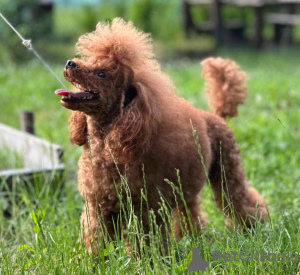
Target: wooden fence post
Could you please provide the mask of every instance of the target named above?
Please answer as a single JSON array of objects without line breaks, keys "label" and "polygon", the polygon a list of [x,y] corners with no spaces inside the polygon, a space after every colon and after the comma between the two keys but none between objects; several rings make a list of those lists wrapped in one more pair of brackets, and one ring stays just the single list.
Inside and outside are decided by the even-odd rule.
[{"label": "wooden fence post", "polygon": [[254,8],[255,21],[255,25],[254,42],[253,40],[254,46],[255,48],[259,48],[262,46],[263,40],[263,29],[264,25],[263,16],[264,7],[263,6],[259,6]]},{"label": "wooden fence post", "polygon": [[215,25],[214,28],[214,32],[216,40],[216,47],[220,46],[224,40],[223,38],[224,36],[224,32],[222,16],[222,2],[221,4],[220,0],[214,0],[212,3],[212,12],[213,20]]},{"label": "wooden fence post", "polygon": [[23,131],[31,134],[34,135],[34,114],[32,112],[26,111],[22,111],[21,114],[20,118],[21,130]]}]

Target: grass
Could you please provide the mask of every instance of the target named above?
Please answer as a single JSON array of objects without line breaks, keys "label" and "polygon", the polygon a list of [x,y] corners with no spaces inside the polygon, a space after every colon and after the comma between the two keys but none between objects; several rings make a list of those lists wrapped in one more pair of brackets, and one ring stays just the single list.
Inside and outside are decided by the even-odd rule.
[{"label": "grass", "polygon": [[[245,105],[240,107],[238,117],[228,121],[234,132],[243,157],[243,162],[249,182],[258,189],[267,200],[270,213],[270,222],[249,232],[234,231],[225,227],[223,215],[216,209],[209,186],[205,186],[203,193],[203,209],[207,213],[209,224],[202,234],[191,237],[187,236],[178,244],[172,237],[169,246],[170,252],[161,257],[161,236],[156,232],[155,223],[150,233],[151,247],[143,246],[144,236],[138,221],[131,212],[130,200],[123,203],[128,220],[126,231],[129,234],[133,252],[136,248],[138,238],[145,250],[139,259],[136,255],[130,258],[126,257],[125,242],[120,238],[113,246],[107,239],[108,249],[99,249],[97,261],[76,243],[80,230],[79,217],[82,210],[83,202],[77,191],[74,175],[77,169],[76,163],[82,149],[70,145],[67,121],[70,113],[59,105],[59,100],[53,91],[61,86],[36,60],[16,67],[10,64],[0,67],[0,86],[2,115],[0,121],[17,128],[20,110],[29,110],[35,112],[36,126],[36,134],[40,137],[62,145],[65,150],[65,161],[67,169],[66,182],[62,195],[52,181],[36,182],[42,188],[36,189],[21,182],[10,191],[0,193],[0,207],[10,210],[11,217],[6,217],[5,212],[0,211],[0,274],[170,274],[182,274],[184,267],[182,260],[182,254],[187,258],[191,257],[190,248],[198,246],[203,259],[211,263],[206,273],[217,274],[297,274],[300,270],[299,261],[277,261],[273,262],[256,260],[247,262],[237,261],[226,262],[222,259],[213,260],[212,252],[218,250],[224,254],[248,250],[277,253],[300,252],[299,230],[300,226],[300,169],[299,141],[300,137],[299,109],[300,101],[300,66],[297,58],[299,54],[297,50],[284,51],[256,52],[242,50],[238,51],[223,51],[218,54],[236,60],[249,75],[249,95]],[[200,70],[198,61],[181,60],[165,63],[163,68],[175,82],[180,95],[199,108],[208,109],[203,89],[203,81],[199,78]],[[63,64],[52,64],[56,73],[61,77]],[[167,205],[163,211],[166,220],[170,217]],[[1,190],[7,190],[6,182],[1,182],[0,186]],[[82,258],[75,258],[79,252]],[[78,252],[73,251],[74,246]]]},{"label": "grass", "polygon": [[11,151],[9,148],[4,146],[4,147],[1,148],[0,155],[0,170],[11,169],[22,168],[23,166],[23,160],[21,156],[16,152],[15,151]]}]

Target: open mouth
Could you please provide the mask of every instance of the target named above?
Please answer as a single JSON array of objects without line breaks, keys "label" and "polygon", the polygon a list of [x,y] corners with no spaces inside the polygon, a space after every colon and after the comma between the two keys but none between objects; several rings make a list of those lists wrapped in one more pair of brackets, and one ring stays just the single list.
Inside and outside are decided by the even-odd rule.
[{"label": "open mouth", "polygon": [[76,102],[80,102],[91,101],[99,99],[99,94],[92,91],[88,91],[80,92],[82,91],[77,92],[73,92],[61,89],[55,91],[55,94],[58,95],[62,96],[61,99],[62,101],[67,102],[71,102],[69,103]]}]

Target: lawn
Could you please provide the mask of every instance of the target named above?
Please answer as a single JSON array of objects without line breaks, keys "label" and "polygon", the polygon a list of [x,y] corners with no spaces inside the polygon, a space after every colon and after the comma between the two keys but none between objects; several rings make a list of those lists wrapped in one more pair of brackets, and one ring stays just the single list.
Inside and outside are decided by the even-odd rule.
[{"label": "lawn", "polygon": [[[296,49],[287,51],[253,52],[248,50],[230,51],[219,51],[220,56],[232,58],[248,73],[249,81],[248,99],[239,110],[239,116],[228,121],[235,134],[243,158],[243,162],[250,184],[256,187],[266,199],[270,214],[270,221],[252,231],[234,231],[225,226],[222,213],[216,209],[210,189],[207,185],[202,195],[204,201],[203,208],[208,218],[208,224],[201,235],[187,236],[179,243],[171,238],[169,252],[161,256],[159,250],[161,245],[159,234],[150,233],[151,245],[138,257],[134,252],[131,258],[127,257],[124,240],[119,240],[104,249],[99,249],[99,256],[92,256],[76,243],[80,230],[79,217],[83,204],[76,188],[77,183],[74,175],[81,149],[70,144],[68,133],[68,119],[70,112],[60,106],[59,99],[53,91],[61,86],[36,60],[20,65],[0,64],[0,103],[1,113],[0,122],[19,128],[19,113],[23,110],[33,111],[36,119],[36,135],[55,143],[62,145],[65,151],[65,163],[67,168],[65,186],[62,194],[50,186],[51,182],[44,182],[40,191],[19,186],[17,194],[12,191],[8,194],[11,205],[11,217],[6,217],[0,210],[0,274],[183,274],[185,268],[182,255],[189,259],[191,249],[197,246],[203,259],[210,263],[205,273],[218,274],[296,274],[300,272],[300,255],[296,262],[286,258],[281,261],[255,260],[246,262],[220,259],[213,260],[212,252],[218,250],[224,254],[245,251],[281,253],[300,253],[300,154],[298,149],[300,137],[300,64],[298,60],[299,53]],[[208,110],[198,60],[178,60],[163,64],[163,70],[169,74],[177,86],[179,94],[197,107]],[[144,239],[134,215],[128,213],[132,219],[126,230],[131,237],[133,253],[136,238]],[[52,64],[54,71],[62,78],[63,64]],[[7,207],[8,199],[0,192],[0,204],[3,210]]]}]

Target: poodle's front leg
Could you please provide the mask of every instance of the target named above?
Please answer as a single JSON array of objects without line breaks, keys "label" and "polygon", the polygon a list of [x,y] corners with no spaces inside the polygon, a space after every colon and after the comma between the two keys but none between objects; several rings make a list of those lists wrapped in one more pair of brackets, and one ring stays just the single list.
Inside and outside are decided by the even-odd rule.
[{"label": "poodle's front leg", "polygon": [[107,211],[101,211],[101,206],[95,207],[95,205],[91,203],[86,203],[84,207],[84,211],[81,216],[80,220],[82,228],[82,232],[84,236],[81,239],[85,241],[86,246],[88,249],[89,253],[96,253],[99,249],[103,249],[110,241],[110,240],[114,239],[115,233],[115,229],[114,222],[117,218],[117,216]]},{"label": "poodle's front leg", "polygon": [[200,233],[203,226],[205,226],[207,221],[206,220],[205,216],[202,214],[201,209],[201,201],[199,195],[194,199],[194,200],[186,204],[186,208],[182,203],[179,207],[174,209],[173,220],[175,235],[178,240],[179,240],[183,237],[183,233],[186,232],[191,235],[193,230],[197,231],[194,233]]}]

